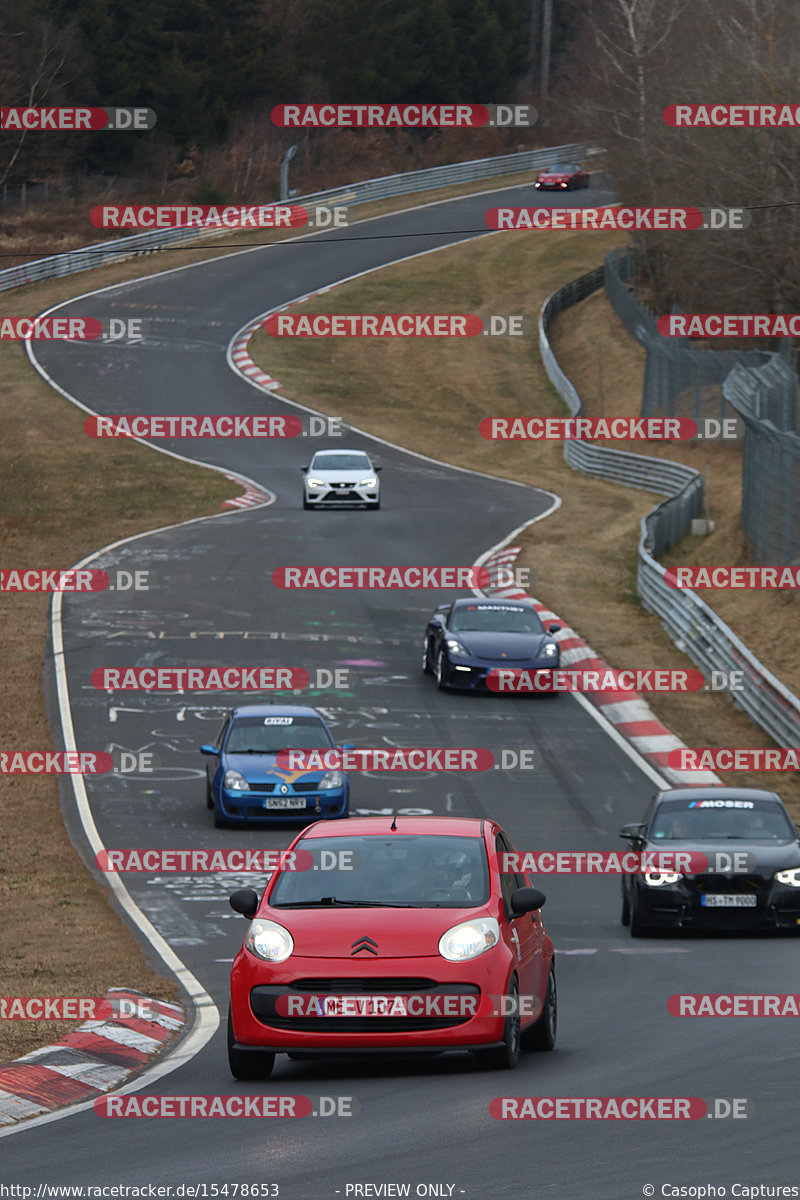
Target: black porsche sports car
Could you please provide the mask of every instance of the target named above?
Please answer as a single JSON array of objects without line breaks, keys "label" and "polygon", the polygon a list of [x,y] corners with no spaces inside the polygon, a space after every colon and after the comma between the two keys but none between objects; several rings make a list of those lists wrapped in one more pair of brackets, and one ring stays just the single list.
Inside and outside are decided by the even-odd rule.
[{"label": "black porsche sports car", "polygon": [[794,929],[800,933],[800,842],[798,832],[778,794],[765,790],[723,787],[669,789],[654,796],[641,824],[624,825],[619,834],[639,850],[700,851],[709,860],[705,873],[685,874],[656,872],[622,876],[622,924],[630,927],[632,937],[639,937],[659,929]]},{"label": "black porsche sports car", "polygon": [[486,678],[488,673],[499,668],[512,668],[533,672],[557,670],[560,659],[559,649],[553,635],[562,629],[557,623],[544,627],[531,601],[475,597],[458,599],[438,607],[429,621],[424,638],[422,664],[424,673],[434,673],[439,689],[487,690]]}]

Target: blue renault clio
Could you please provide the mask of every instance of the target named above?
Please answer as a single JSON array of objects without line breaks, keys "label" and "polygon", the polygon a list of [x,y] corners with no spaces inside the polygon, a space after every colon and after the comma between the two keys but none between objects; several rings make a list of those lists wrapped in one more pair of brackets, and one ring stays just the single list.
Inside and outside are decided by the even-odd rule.
[{"label": "blue renault clio", "polygon": [[[341,770],[309,771],[284,769],[277,765],[278,752],[288,750],[326,750],[338,748],[329,728],[317,711],[310,707],[266,705],[237,706],[226,714],[215,743],[201,745],[200,752],[208,757],[206,794],[207,808],[214,811],[214,825],[219,828],[235,823],[294,818],[317,820],[349,817],[349,777]],[[353,748],[348,744],[339,749]]]}]

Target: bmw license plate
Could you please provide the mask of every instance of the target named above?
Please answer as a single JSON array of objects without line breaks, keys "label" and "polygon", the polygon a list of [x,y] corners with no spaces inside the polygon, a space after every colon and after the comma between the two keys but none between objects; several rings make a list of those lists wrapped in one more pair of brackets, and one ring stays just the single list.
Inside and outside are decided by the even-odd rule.
[{"label": "bmw license plate", "polygon": [[757,897],[753,895],[723,894],[703,894],[701,897],[701,905],[708,907],[740,907],[745,908],[756,907],[757,903]]},{"label": "bmw license plate", "polygon": [[268,809],[305,809],[306,805],[306,801],[304,797],[299,797],[286,796],[282,797],[269,797],[264,802],[264,807]]}]

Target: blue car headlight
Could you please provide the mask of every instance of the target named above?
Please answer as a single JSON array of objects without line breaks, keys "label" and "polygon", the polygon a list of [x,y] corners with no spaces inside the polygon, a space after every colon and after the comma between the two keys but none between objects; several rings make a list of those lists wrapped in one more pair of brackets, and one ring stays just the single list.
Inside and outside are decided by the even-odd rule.
[{"label": "blue car headlight", "polygon": [[341,771],[333,770],[325,773],[319,783],[319,790],[330,790],[339,789],[344,787],[345,777]]},{"label": "blue car headlight", "polygon": [[250,790],[248,782],[238,771],[232,770],[226,770],[223,780],[223,788],[227,790],[238,791],[245,791]]},{"label": "blue car headlight", "polygon": [[456,657],[468,657],[468,653],[458,640],[454,638],[449,638],[445,641],[450,654]]},{"label": "blue car headlight", "polygon": [[558,654],[558,647],[556,643],[552,642],[547,642],[542,648],[540,652],[540,657],[547,658],[555,658]]}]

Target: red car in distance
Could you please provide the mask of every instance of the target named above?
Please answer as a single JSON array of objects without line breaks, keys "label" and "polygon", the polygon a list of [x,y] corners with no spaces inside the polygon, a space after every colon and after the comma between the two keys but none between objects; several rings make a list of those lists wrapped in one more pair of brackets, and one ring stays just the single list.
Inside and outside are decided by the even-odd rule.
[{"label": "red car in distance", "polygon": [[231,972],[231,1001],[228,1016],[228,1056],[235,1079],[268,1078],[279,1052],[294,1058],[333,1053],[364,1053],[473,1051],[485,1067],[514,1069],[523,1049],[552,1050],[556,1040],[557,1002],[553,944],[539,914],[546,897],[520,873],[503,873],[501,855],[514,849],[506,832],[489,819],[387,816],[350,819],[346,824],[317,822],[300,833],[289,849],[296,857],[272,875],[261,900],[253,889],[242,889],[229,898],[232,907],[251,921]]},{"label": "red car in distance", "polygon": [[562,163],[553,166],[540,173],[534,187],[538,189],[570,190],[580,188],[588,188],[590,184],[590,175],[578,164],[566,164]]}]

